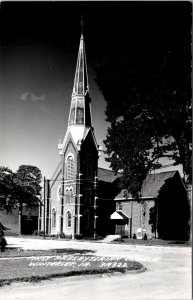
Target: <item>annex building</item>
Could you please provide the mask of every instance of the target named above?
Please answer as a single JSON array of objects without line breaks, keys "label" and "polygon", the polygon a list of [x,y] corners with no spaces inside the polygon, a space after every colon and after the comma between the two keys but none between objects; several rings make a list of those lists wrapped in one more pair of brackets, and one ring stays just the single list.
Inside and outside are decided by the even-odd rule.
[{"label": "annex building", "polygon": [[[85,45],[83,34],[81,35],[74,81],[72,88],[71,105],[69,101],[69,116],[67,129],[63,140],[59,143],[58,148],[61,160],[50,180],[47,179],[44,190],[44,205],[39,208],[38,230],[47,232],[47,234],[65,236],[70,238],[93,237],[99,236],[104,237],[109,234],[118,234],[131,237],[139,232],[142,227],[148,238],[157,237],[168,239],[188,239],[189,206],[185,188],[178,171],[166,172],[158,174],[149,174],[143,184],[140,201],[135,200],[126,194],[126,190],[121,190],[119,186],[119,180],[120,174],[115,176],[112,171],[98,167],[98,160],[100,156],[101,146],[97,143],[92,122],[91,107],[91,99],[89,95],[89,85],[86,60]],[[149,224],[150,216],[150,210],[154,219],[154,225]],[[5,221],[4,225],[7,226]]]}]

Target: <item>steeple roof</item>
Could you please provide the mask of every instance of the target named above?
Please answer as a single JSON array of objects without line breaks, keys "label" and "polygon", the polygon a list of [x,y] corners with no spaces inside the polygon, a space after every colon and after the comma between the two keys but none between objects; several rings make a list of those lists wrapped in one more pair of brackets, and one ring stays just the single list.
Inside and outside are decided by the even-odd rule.
[{"label": "steeple roof", "polygon": [[89,90],[88,81],[87,66],[86,61],[85,44],[84,40],[83,33],[81,35],[79,47],[78,56],[77,62],[75,75],[73,89],[72,96],[85,96],[88,92]]},{"label": "steeple roof", "polygon": [[79,127],[81,126],[92,127],[92,120],[91,115],[90,102],[88,80],[87,67],[86,60],[85,45],[84,41],[83,32],[81,35],[78,54],[77,62],[74,81],[72,94],[71,99],[72,97],[71,103],[70,112],[69,116],[68,127],[75,126],[75,125]]},{"label": "steeple roof", "polygon": [[85,49],[85,44],[83,34],[83,30],[82,30],[79,47],[77,62],[74,81],[72,94],[71,99],[71,103],[68,122],[68,127],[62,144],[60,141],[58,147],[60,155],[62,154],[69,139],[71,139],[74,145],[79,149],[81,145],[87,137],[91,134],[93,140],[97,150],[98,146],[95,138],[94,131],[92,124],[91,109],[90,104],[91,100],[89,96],[89,90],[87,69]]}]

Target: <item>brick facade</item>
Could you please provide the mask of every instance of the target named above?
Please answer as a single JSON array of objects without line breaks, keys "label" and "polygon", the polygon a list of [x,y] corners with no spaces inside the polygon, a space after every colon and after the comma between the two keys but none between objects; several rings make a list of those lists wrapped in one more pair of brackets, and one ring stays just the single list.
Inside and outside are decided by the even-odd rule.
[{"label": "brick facade", "polygon": [[[116,211],[121,211],[129,218],[128,219],[127,223],[124,228],[126,237],[127,236],[129,236],[133,237],[134,232],[137,236],[137,229],[142,227],[146,230],[147,238],[151,238],[155,236],[156,235],[152,233],[151,226],[149,223],[149,209],[155,205],[155,200],[151,200],[145,201],[145,208],[143,211],[143,206],[144,206],[143,202],[139,203],[138,201],[131,201],[124,200],[126,201],[118,201],[116,204]],[[145,212],[145,215],[142,214]],[[120,209],[122,206],[121,210]],[[131,222],[132,219],[132,224]],[[116,227],[115,230],[116,232]]]}]

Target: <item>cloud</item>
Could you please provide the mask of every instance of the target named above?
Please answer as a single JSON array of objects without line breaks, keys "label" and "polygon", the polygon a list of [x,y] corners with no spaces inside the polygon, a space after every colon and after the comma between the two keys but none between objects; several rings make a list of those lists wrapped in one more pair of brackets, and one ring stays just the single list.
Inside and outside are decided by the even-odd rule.
[{"label": "cloud", "polygon": [[26,101],[44,101],[45,99],[45,95],[37,96],[35,94],[27,92],[25,92],[25,94],[24,92],[20,98],[21,100]]},{"label": "cloud", "polygon": [[45,112],[49,112],[45,106],[44,107],[43,103],[45,99],[46,98],[44,94],[39,96],[36,96],[35,94],[28,92],[26,92],[22,94],[19,99],[23,100],[21,101],[29,102],[27,101],[36,103],[37,104],[41,111]]}]

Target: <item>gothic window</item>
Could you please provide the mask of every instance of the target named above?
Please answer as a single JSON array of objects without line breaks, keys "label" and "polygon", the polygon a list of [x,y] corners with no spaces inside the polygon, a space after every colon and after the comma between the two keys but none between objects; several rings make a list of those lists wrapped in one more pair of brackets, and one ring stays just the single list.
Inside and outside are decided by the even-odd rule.
[{"label": "gothic window", "polygon": [[70,203],[74,202],[73,201],[73,189],[74,188],[70,187],[70,192],[69,190],[70,196]]},{"label": "gothic window", "polygon": [[67,162],[67,179],[73,179],[74,177],[74,160],[72,155],[70,155],[69,157],[68,155]]},{"label": "gothic window", "polygon": [[57,189],[57,198],[59,202],[61,199],[62,193],[61,195],[62,189],[61,185],[59,185]]},{"label": "gothic window", "polygon": [[71,213],[69,210],[67,213],[67,227],[70,228],[72,224],[72,218]]},{"label": "gothic window", "polygon": [[70,192],[69,188],[66,188],[65,194],[66,196],[66,204],[70,204]]},{"label": "gothic window", "polygon": [[122,202],[119,202],[117,205],[117,209],[118,211],[122,211],[123,207]]},{"label": "gothic window", "polygon": [[54,207],[52,210],[52,228],[55,228],[56,226],[56,211]]}]

